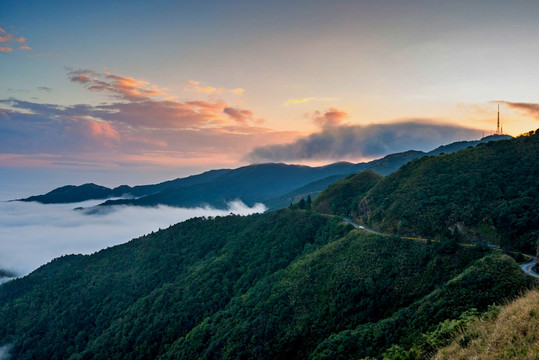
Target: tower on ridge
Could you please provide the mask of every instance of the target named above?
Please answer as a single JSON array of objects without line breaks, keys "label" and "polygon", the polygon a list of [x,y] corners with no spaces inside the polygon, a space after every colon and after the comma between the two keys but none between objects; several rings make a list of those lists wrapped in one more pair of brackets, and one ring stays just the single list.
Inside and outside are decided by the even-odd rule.
[{"label": "tower on ridge", "polygon": [[500,133],[500,118],[499,107],[499,103],[498,105],[497,122],[497,127],[496,134],[499,135]]}]

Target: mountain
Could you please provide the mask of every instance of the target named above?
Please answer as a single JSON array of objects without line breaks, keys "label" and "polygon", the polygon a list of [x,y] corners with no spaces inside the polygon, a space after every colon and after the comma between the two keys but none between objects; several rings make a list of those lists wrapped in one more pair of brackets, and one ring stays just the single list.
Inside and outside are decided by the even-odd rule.
[{"label": "mountain", "polygon": [[[427,359],[455,339],[460,346],[474,343],[473,329],[465,340],[459,340],[460,330],[472,326],[474,317],[490,317],[495,308],[539,285],[537,281],[523,272],[515,260],[520,254],[457,242],[470,238],[471,229],[502,236],[504,227],[493,219],[493,232],[485,224],[494,213],[497,219],[514,219],[506,229],[520,236],[509,237],[506,243],[518,248],[520,239],[536,232],[538,131],[512,140],[486,143],[448,155],[429,156],[414,160],[386,178],[369,171],[353,175],[331,186],[314,200],[312,210],[284,209],[257,215],[192,219],[90,255],[71,255],[58,258],[23,278],[0,285],[0,347],[10,348],[16,359],[361,359]],[[342,218],[316,211],[347,213],[351,205],[356,218],[386,234],[372,234],[343,223]],[[421,235],[440,228],[436,241],[399,237],[398,233]],[[458,236],[447,233],[448,221],[458,219]],[[482,193],[490,193],[497,187],[501,194],[489,200]],[[528,339],[539,337],[532,327]],[[424,203],[418,202],[418,194],[427,195]],[[531,349],[531,359],[539,354],[538,349]]]},{"label": "mountain", "polygon": [[539,132],[532,132],[512,140],[490,142],[449,154],[424,157],[411,162],[376,184],[360,203],[353,214],[358,221],[370,225],[379,231],[396,234],[421,235],[427,237],[450,235],[466,239],[501,245],[507,248],[515,248],[534,253],[537,247],[536,241],[539,234],[539,144]]},{"label": "mountain", "polygon": [[531,278],[526,277],[512,258],[499,254],[490,254],[488,249],[449,246],[363,233],[335,218],[320,215],[314,212],[287,209],[248,217],[233,216],[210,219],[193,219],[88,256],[74,255],[59,258],[23,278],[0,285],[0,345],[11,344],[14,358],[21,359],[79,358],[106,359],[171,358],[194,359],[269,359],[302,358],[325,359],[376,356],[394,344],[414,343],[424,331],[447,319],[455,318],[464,310],[473,307],[485,312],[490,304],[512,297],[531,286]]},{"label": "mountain", "polygon": [[[20,199],[20,201],[36,201],[44,204],[80,202],[90,199],[105,199],[109,197],[115,196],[116,192],[112,189],[91,183],[78,186],[68,185],[53,190],[46,194],[42,195],[32,196],[24,199]],[[118,196],[123,194],[119,194]]]},{"label": "mountain", "polygon": [[158,184],[150,185],[143,185],[131,187],[127,185],[122,185],[112,189],[91,183],[78,186],[70,185],[64,186],[53,190],[47,194],[28,197],[18,201],[35,201],[46,204],[57,203],[70,203],[91,200],[107,199],[107,198],[124,196],[135,197],[140,197],[149,195],[170,189],[208,183],[212,181],[216,178],[230,171],[229,169],[207,171],[201,174],[163,182]]},{"label": "mountain", "polygon": [[187,207],[210,205],[219,208],[226,208],[229,201],[239,199],[251,206],[258,202],[263,202],[272,210],[285,207],[308,196],[314,197],[331,183],[361,171],[372,171],[382,175],[388,175],[412,160],[431,154],[448,153],[486,142],[509,138],[508,136],[495,135],[476,141],[464,141],[442,146],[428,153],[417,151],[408,151],[389,155],[371,162],[354,164],[341,162],[319,167],[278,164],[257,164],[234,169],[213,170],[200,174],[151,185],[131,186],[123,185],[113,189],[93,184],[86,184],[79,186],[68,185],[54,190],[44,195],[32,196],[20,201],[36,201],[44,203],[61,203],[76,202],[93,199],[103,199],[125,196],[125,199],[105,201],[102,205],[129,205],[148,206],[163,205]]},{"label": "mountain", "polygon": [[226,208],[229,201],[240,199],[246,204],[250,206],[260,202],[280,196],[311,182],[331,176],[359,172],[365,164],[354,164],[341,162],[321,167],[313,167],[275,163],[250,165],[229,171],[207,183],[181,187],[169,188],[154,194],[135,199],[111,200],[106,201],[103,205],[112,205],[123,204],[143,206],[150,206],[161,205],[192,207],[207,204],[219,208]]}]

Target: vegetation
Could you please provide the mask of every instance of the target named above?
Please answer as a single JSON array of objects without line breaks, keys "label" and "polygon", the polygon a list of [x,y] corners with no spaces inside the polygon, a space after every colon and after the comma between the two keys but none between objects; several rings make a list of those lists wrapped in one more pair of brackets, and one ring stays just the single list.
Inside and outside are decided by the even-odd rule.
[{"label": "vegetation", "polygon": [[539,290],[534,290],[504,307],[496,307],[481,316],[477,316],[468,321],[456,331],[454,331],[454,339],[444,348],[439,349],[434,359],[476,359],[480,360],[497,359],[530,359],[537,359],[539,352]]},{"label": "vegetation", "polygon": [[490,142],[447,155],[423,157],[404,166],[378,183],[360,203],[358,220],[384,232],[432,237],[452,234],[468,241],[472,240],[498,244],[507,248],[517,248],[531,253],[535,252],[539,230],[539,142],[539,132],[532,132],[513,140]]},{"label": "vegetation", "polygon": [[358,174],[352,175],[343,180],[331,185],[314,200],[313,209],[322,213],[346,216],[357,215],[358,206],[360,202],[371,188],[378,183],[382,177],[371,171],[367,171]]},{"label": "vegetation", "polygon": [[[438,343],[443,336],[445,320],[454,320],[459,318],[461,314],[473,308],[483,311],[487,310],[489,305],[502,302],[517,295],[528,286],[530,280],[525,277],[512,258],[497,254],[486,257],[476,262],[462,273],[410,306],[398,311],[390,317],[375,323],[363,324],[352,330],[346,330],[331,336],[321,343],[313,353],[310,359],[357,359],[367,357],[381,357],[382,351],[386,350],[385,354],[414,354],[416,348],[429,346],[429,342],[424,339],[421,334],[428,331],[436,331],[430,334],[431,338],[431,347],[433,339]],[[394,359],[408,359],[408,357],[395,356]],[[418,359],[427,358],[419,355]]]},{"label": "vegetation", "polygon": [[[193,219],[166,229],[99,252],[90,256],[67,256],[57,259],[24,278],[0,286],[0,340],[16,339],[13,350],[19,359],[32,358],[63,358],[80,353],[99,337],[113,350],[141,353],[135,347],[146,349],[144,343],[158,347],[147,351],[155,351],[180,336],[204,319],[225,306],[233,296],[244,292],[259,280],[287,266],[297,257],[344,235],[350,228],[337,221],[308,211],[283,211],[247,217],[232,216],[212,219]],[[156,343],[154,337],[162,339]],[[125,341],[117,341],[119,336]]]}]

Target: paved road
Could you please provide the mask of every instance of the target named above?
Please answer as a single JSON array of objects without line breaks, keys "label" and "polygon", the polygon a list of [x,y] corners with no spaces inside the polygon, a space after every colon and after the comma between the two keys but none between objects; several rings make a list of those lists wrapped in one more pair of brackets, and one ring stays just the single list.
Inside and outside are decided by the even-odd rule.
[{"label": "paved road", "polygon": [[[534,267],[536,263],[536,259],[533,255],[523,254],[531,258],[530,262],[520,265],[520,267],[524,273],[535,278],[539,278],[539,274],[533,271],[533,267]],[[381,235],[380,233],[373,230],[365,227],[354,222],[348,218],[343,218],[344,222],[348,223],[355,227],[366,231],[372,233],[376,234]],[[488,246],[497,250],[501,250],[498,246],[494,245],[488,245]],[[408,239],[426,240],[427,239],[418,238],[402,237]],[[471,244],[465,244],[463,243],[459,245],[470,246],[476,246]]]},{"label": "paved road", "polygon": [[533,271],[532,267],[533,268],[536,262],[536,258],[534,256],[528,255],[529,256],[533,259],[530,262],[520,265],[521,269],[528,275],[538,278],[539,278],[539,274]]},{"label": "paved road", "polygon": [[347,218],[343,218],[344,221],[349,224],[355,227],[366,231],[372,233],[380,235],[380,233],[373,230],[365,227],[354,222],[351,219]]}]

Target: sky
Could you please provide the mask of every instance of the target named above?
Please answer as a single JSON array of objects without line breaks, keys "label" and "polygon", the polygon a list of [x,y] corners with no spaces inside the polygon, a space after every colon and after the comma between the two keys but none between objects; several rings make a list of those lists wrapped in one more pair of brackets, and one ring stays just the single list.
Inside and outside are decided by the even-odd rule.
[{"label": "sky", "polygon": [[215,168],[233,168],[257,162],[281,162],[317,165],[343,160],[359,162],[410,149],[426,150],[455,141],[477,139],[496,130],[497,104],[500,108],[504,132],[514,136],[539,127],[539,21],[539,3],[535,1],[264,1],[26,1],[0,1],[0,163],[2,196],[31,195],[63,184],[93,182],[109,186],[158,182]]}]

